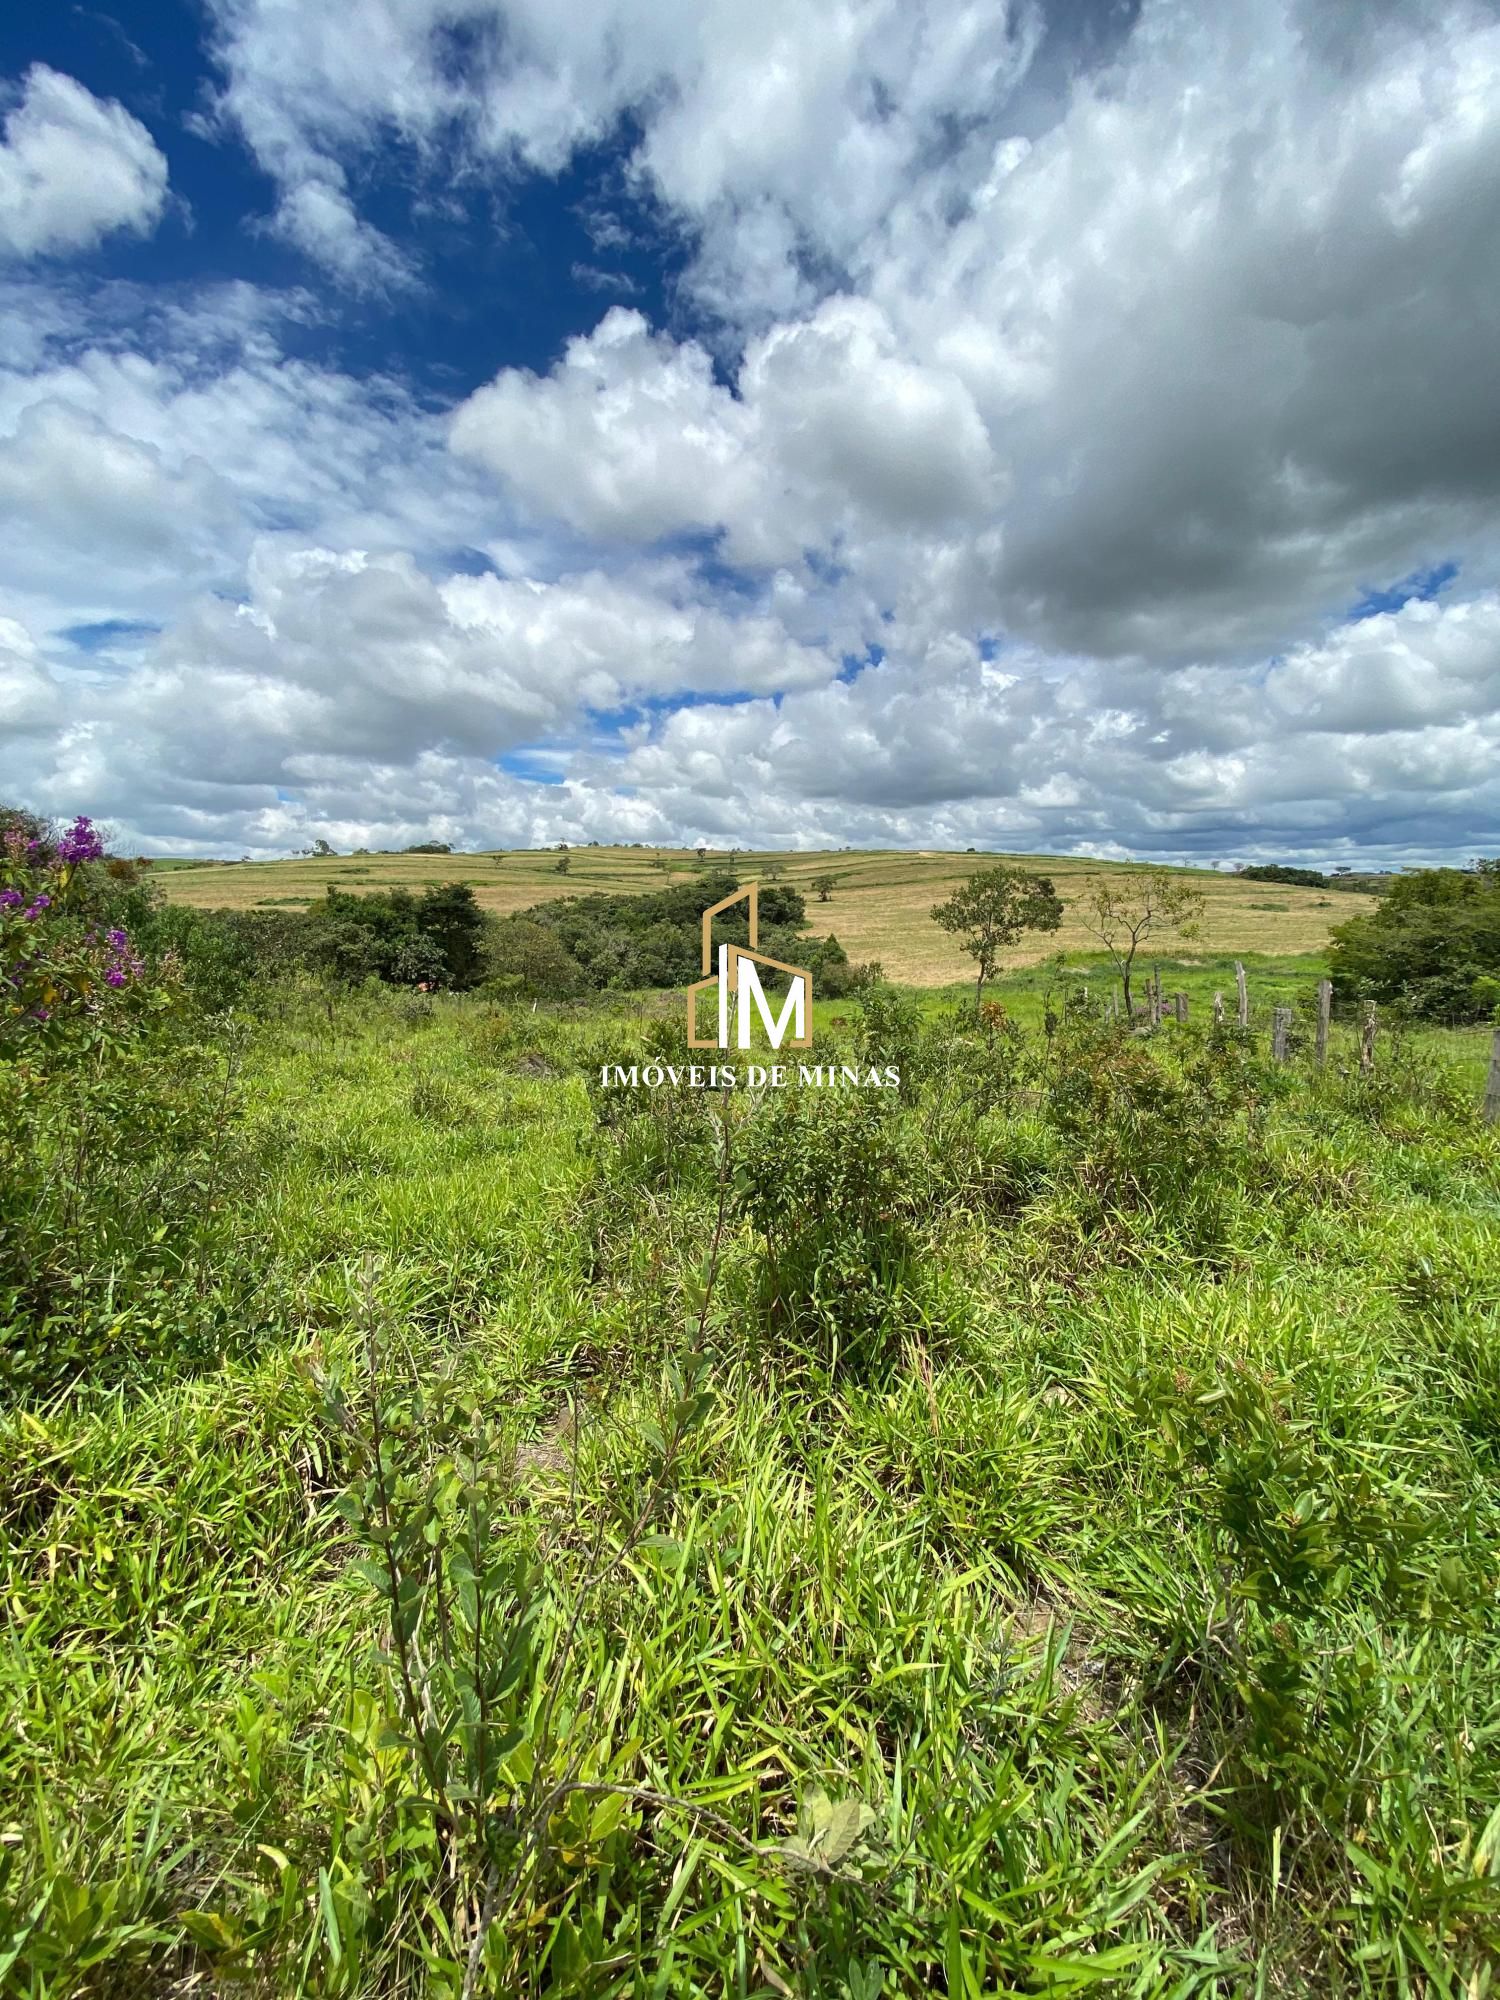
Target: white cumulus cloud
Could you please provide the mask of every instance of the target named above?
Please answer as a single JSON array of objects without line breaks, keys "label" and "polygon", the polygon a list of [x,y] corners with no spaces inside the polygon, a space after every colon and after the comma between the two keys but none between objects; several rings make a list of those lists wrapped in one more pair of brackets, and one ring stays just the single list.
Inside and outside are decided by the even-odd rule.
[{"label": "white cumulus cloud", "polygon": [[74,79],[38,63],[27,73],[19,102],[6,113],[0,147],[0,254],[21,258],[89,249],[116,230],[150,231],[162,215],[167,193],[168,164],[146,128],[117,102],[99,100]]}]

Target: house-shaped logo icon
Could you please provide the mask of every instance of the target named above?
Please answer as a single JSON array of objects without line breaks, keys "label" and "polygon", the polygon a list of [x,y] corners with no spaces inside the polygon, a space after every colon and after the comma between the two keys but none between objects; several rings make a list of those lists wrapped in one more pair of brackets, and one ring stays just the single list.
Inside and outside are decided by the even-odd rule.
[{"label": "house-shaped logo icon", "polygon": [[[772,1049],[811,1047],[812,1038],[812,979],[806,969],[778,961],[758,952],[758,883],[749,883],[704,911],[702,918],[702,969],[705,976],[687,989],[688,1043],[692,1048],[750,1049],[754,1012],[758,1010]],[[717,971],[712,933],[714,916],[748,900],[749,949],[722,942],[717,949]],[[761,969],[788,976],[789,986],[779,1017],[774,1017],[759,979]],[[717,1036],[698,1036],[698,996],[712,987],[717,991]]]}]

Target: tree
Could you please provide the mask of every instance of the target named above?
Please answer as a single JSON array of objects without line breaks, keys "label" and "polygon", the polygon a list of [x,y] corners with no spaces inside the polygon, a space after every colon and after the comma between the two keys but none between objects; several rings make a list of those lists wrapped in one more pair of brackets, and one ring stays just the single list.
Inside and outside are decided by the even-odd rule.
[{"label": "tree", "polygon": [[566,1000],[586,985],[584,971],[551,926],[523,916],[494,921],[486,954],[489,976],[499,991],[523,993],[530,997]]},{"label": "tree", "polygon": [[448,983],[462,991],[474,986],[481,974],[484,916],[472,889],[461,883],[451,883],[429,889],[416,905],[416,929],[433,942],[441,956]]},{"label": "tree", "polygon": [[565,874],[569,871],[571,857],[564,852],[554,864],[554,872]]},{"label": "tree", "polygon": [[826,902],[830,900],[838,878],[829,872],[812,877],[811,886],[817,893],[820,902]]},{"label": "tree", "polygon": [[976,961],[976,1009],[982,1003],[983,985],[995,976],[1001,952],[1014,944],[1028,931],[1056,932],[1062,922],[1063,906],[1050,878],[1028,871],[999,866],[975,872],[944,902],[932,906],[931,917],[944,930],[960,938],[964,950]]},{"label": "tree", "polygon": [[1447,1021],[1480,1020],[1493,1016],[1500,973],[1500,866],[1482,859],[1467,869],[1424,869],[1399,877],[1390,886],[1377,909],[1346,922],[1333,932],[1330,970],[1336,994],[1403,1005],[1422,1018]]},{"label": "tree", "polygon": [[446,983],[449,969],[443,951],[433,936],[423,932],[418,932],[400,942],[392,955],[389,976],[393,983],[413,987],[430,987]]},{"label": "tree", "polygon": [[1147,939],[1173,929],[1186,938],[1196,934],[1196,920],[1205,906],[1204,892],[1164,869],[1154,869],[1141,873],[1110,875],[1098,881],[1084,908],[1083,927],[1104,945],[1121,979],[1127,1021],[1132,1008],[1131,979],[1136,956]]}]

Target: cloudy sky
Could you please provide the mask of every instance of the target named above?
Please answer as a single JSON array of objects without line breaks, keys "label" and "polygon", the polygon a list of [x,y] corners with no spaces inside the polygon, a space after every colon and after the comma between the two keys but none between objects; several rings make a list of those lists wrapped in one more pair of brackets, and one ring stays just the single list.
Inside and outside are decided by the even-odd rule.
[{"label": "cloudy sky", "polygon": [[1500,851],[1500,8],[1425,0],[1140,0],[205,0],[78,1],[0,23],[0,797],[105,819],[146,851],[277,854],[302,846],[615,840],[980,846],[1186,858],[1402,861]]}]

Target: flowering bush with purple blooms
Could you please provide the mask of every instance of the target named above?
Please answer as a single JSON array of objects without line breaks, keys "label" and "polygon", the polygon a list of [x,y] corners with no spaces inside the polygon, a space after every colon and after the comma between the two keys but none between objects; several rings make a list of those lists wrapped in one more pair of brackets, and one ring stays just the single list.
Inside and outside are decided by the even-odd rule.
[{"label": "flowering bush with purple blooms", "polygon": [[61,863],[70,864],[102,859],[105,855],[105,843],[89,817],[79,816],[59,838],[55,846],[56,859]]},{"label": "flowering bush with purple blooms", "polygon": [[79,817],[53,839],[29,830],[35,823],[13,814],[0,837],[0,1059],[45,1055],[50,1063],[93,1044],[102,1031],[116,1031],[167,1004],[170,978],[147,978],[145,962],[126,929],[88,921],[99,900],[99,872],[93,865],[105,860],[105,841],[88,817]]}]

